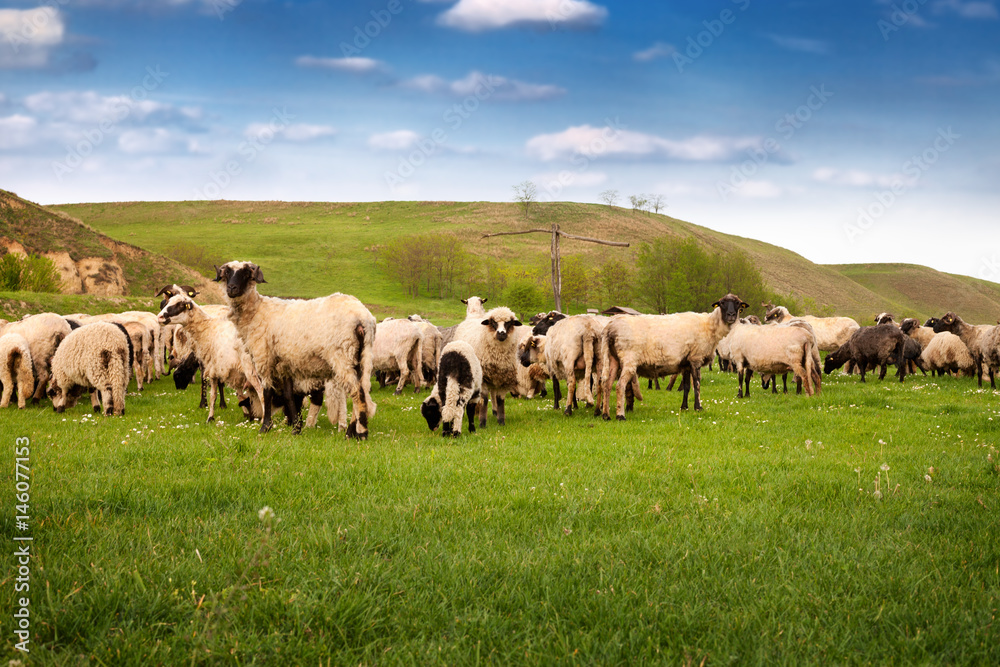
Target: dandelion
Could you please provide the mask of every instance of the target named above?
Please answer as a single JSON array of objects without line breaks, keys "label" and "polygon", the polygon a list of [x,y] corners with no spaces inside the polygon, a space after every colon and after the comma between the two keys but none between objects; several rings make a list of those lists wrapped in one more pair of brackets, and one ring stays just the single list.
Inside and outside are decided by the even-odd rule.
[{"label": "dandelion", "polygon": [[880,466],[880,470],[884,472],[888,472],[890,469],[890,468],[887,464],[883,464]]},{"label": "dandelion", "polygon": [[928,474],[924,476],[924,478],[927,483],[931,483],[932,482],[932,478],[931,475]]},{"label": "dandelion", "polygon": [[932,466],[928,468],[928,472],[931,476],[932,475],[936,474],[936,469]]},{"label": "dandelion", "polygon": [[277,518],[272,508],[265,505],[258,513],[259,520],[267,526],[270,527],[274,524],[276,524],[282,520]]},{"label": "dandelion", "polygon": [[881,500],[882,496],[882,494],[880,490],[876,489],[873,494],[873,495],[876,499],[877,500]]}]

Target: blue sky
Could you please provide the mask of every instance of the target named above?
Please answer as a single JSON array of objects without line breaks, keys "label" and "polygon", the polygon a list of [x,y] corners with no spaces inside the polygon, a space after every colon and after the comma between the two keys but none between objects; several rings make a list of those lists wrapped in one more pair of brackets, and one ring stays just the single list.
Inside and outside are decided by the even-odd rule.
[{"label": "blue sky", "polygon": [[347,3],[252,0],[4,0],[0,5],[0,186],[39,202],[212,199],[355,200],[510,200],[514,183],[535,181],[541,200],[597,201],[602,190],[617,189],[624,206],[629,194],[663,194],[669,215],[723,231],[776,243],[818,262],[912,262],[1000,282],[1000,119],[1000,11],[996,0],[861,0],[765,3],[761,0],[644,3],[577,0],[377,0]]}]

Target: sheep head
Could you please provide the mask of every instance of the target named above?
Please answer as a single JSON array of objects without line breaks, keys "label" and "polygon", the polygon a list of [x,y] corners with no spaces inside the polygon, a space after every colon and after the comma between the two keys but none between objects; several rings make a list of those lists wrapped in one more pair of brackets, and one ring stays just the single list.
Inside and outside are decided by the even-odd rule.
[{"label": "sheep head", "polygon": [[487,319],[482,320],[481,324],[489,329],[493,334],[498,342],[504,342],[515,326],[523,326],[512,311],[505,307],[500,307],[492,310],[487,313]]},{"label": "sheep head", "polygon": [[952,333],[956,333],[963,321],[955,312],[948,312],[935,324],[933,328],[936,333],[947,331]]},{"label": "sheep head", "polygon": [[225,264],[221,267],[215,266],[217,274],[214,282],[225,282],[227,296],[232,299],[240,297],[248,291],[253,284],[262,284],[266,282],[259,266],[250,262],[233,261]]},{"label": "sheep head", "polygon": [[535,335],[543,336],[547,334],[548,330],[558,322],[568,317],[566,315],[558,311],[553,310],[546,314],[535,323],[532,332]]},{"label": "sheep head", "polygon": [[713,309],[719,308],[724,322],[728,325],[734,324],[743,310],[750,306],[737,296],[730,293],[720,299],[712,305]]},{"label": "sheep head", "polygon": [[179,324],[186,324],[189,320],[189,312],[194,308],[194,302],[184,294],[171,296],[158,315],[157,319],[160,324],[170,324],[171,322]]},{"label": "sheep head", "polygon": [[519,345],[518,358],[521,365],[528,369],[532,364],[537,363],[544,357],[546,337],[542,336],[532,335],[522,340]]},{"label": "sheep head", "polygon": [[421,408],[421,412],[427,423],[429,428],[432,432],[436,430],[441,423],[442,418],[441,405],[437,396],[432,395],[423,401]]}]

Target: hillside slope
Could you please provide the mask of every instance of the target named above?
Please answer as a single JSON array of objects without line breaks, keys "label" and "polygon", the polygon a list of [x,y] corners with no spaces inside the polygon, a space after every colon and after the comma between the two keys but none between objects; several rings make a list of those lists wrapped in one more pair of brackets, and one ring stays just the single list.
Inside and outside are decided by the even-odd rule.
[{"label": "hillside slope", "polygon": [[218,287],[190,268],[132,244],[113,239],[62,213],[57,213],[25,200],[10,192],[0,190],[0,251],[39,254],[52,260],[60,271],[62,292],[66,294],[85,294],[101,296],[134,296],[151,297],[160,286],[173,282],[197,285],[209,301],[222,301],[222,294]]},{"label": "hillside slope", "polygon": [[[535,234],[481,239],[482,233],[547,227],[554,223],[570,233],[632,243],[633,248],[622,249],[566,240],[561,245],[563,256],[579,255],[591,266],[615,257],[632,257],[637,244],[662,236],[692,237],[712,252],[742,251],[753,258],[771,289],[867,322],[876,312],[889,311],[901,316],[929,317],[954,308],[972,321],[993,322],[1000,316],[1000,285],[908,265],[870,265],[865,268],[818,265],[789,250],[752,239],[730,235],[665,216],[600,205],[563,202],[536,204],[527,220],[518,204],[483,202],[389,202],[355,203],[191,201],[187,202],[133,202],[62,205],[53,208],[83,220],[113,238],[137,244],[156,252],[166,252],[181,238],[195,243],[214,264],[236,259],[251,259],[264,267],[268,293],[306,297],[338,291],[350,292],[386,314],[408,307],[399,287],[373,269],[373,249],[397,237],[420,233],[448,231],[459,237],[471,252],[516,264],[548,267],[549,235]],[[421,301],[423,311],[457,315],[460,305],[431,298]]]}]

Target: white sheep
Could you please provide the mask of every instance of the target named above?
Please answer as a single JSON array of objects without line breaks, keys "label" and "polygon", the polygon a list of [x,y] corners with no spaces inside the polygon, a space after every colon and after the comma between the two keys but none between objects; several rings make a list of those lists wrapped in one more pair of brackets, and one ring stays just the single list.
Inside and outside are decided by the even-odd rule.
[{"label": "white sheep", "polygon": [[821,385],[820,358],[816,338],[812,327],[804,321],[794,319],[787,323],[774,326],[762,326],[738,323],[734,324],[726,338],[728,342],[728,353],[738,375],[738,398],[744,397],[744,384],[746,397],[750,395],[750,382],[753,372],[774,376],[791,372],[796,378],[800,390],[803,384],[808,397],[820,392]]},{"label": "white sheep", "polygon": [[625,402],[630,386],[635,392],[639,375],[646,377],[681,373],[683,394],[681,409],[687,409],[689,390],[694,387],[694,409],[700,410],[701,367],[707,364],[720,340],[724,338],[747,304],[734,294],[727,294],[714,304],[712,313],[678,313],[667,315],[620,315],[612,318],[601,335],[601,394],[599,400],[603,418],[609,419],[610,393],[613,382],[618,381],[616,417],[620,420],[625,420]]},{"label": "white sheep", "polygon": [[[595,363],[595,359],[599,359],[599,342],[604,323],[592,315],[577,315],[559,320],[549,328],[544,336],[534,335],[527,338],[519,344],[519,361],[524,368],[536,364],[542,364],[547,374],[553,380],[554,408],[558,410],[561,397],[559,380],[567,381],[567,403],[564,412],[568,417],[576,406],[578,393],[582,394],[587,405],[592,406],[594,401],[591,389],[591,378]],[[582,382],[579,392],[577,386],[578,380]]]},{"label": "white sheep", "polygon": [[[860,327],[856,321],[848,317],[818,317],[807,315],[796,318],[808,322],[813,328],[820,351],[834,352],[847,342]],[[785,323],[794,318],[784,306],[778,306],[769,309],[765,315],[765,323]]]},{"label": "white sheep", "polygon": [[63,340],[52,359],[52,376],[49,391],[54,410],[59,413],[75,405],[79,396],[86,390],[100,392],[105,415],[124,415],[126,390],[129,380],[129,352],[130,340],[121,325],[105,322],[94,322],[75,329]]},{"label": "white sheep", "polygon": [[[402,393],[403,388],[412,377],[416,392],[424,386],[423,368],[423,345],[424,337],[418,324],[406,319],[387,318],[376,326],[372,368],[374,372],[382,374],[399,372],[399,378],[395,392],[396,396]],[[380,386],[385,387],[384,379],[380,379]]]},{"label": "white sheep", "polygon": [[[476,296],[472,296],[467,299],[462,299],[461,302],[467,306],[465,319],[469,319],[477,317],[485,316],[484,304],[489,299]],[[449,327],[437,327],[441,335],[441,349],[455,339],[455,334],[460,323]]]},{"label": "white sheep", "polygon": [[964,374],[971,375],[975,373],[975,363],[965,343],[957,336],[949,332],[945,331],[934,335],[921,354],[921,359],[926,369],[941,375],[948,373]]},{"label": "white sheep", "polygon": [[244,386],[249,384],[263,401],[263,389],[252,362],[237,333],[236,328],[228,319],[215,318],[208,315],[186,295],[176,295],[171,297],[157,318],[162,324],[179,323],[189,335],[192,349],[202,366],[202,377],[209,383],[208,422],[213,422],[216,399],[220,383],[226,383],[235,389],[240,399],[245,399]]},{"label": "white sheep", "polygon": [[437,375],[437,380],[430,395],[421,405],[421,412],[432,432],[442,423],[442,436],[461,436],[463,415],[467,413],[469,421],[469,433],[475,432],[475,415],[481,401],[483,375],[481,365],[471,345],[459,340],[448,344],[442,352]]},{"label": "white sheep", "polygon": [[2,384],[2,397],[0,397],[0,408],[7,408],[16,387],[17,394],[17,404],[19,409],[25,408],[27,399],[34,391],[34,374],[29,343],[24,337],[16,333],[8,333],[0,336],[0,384]]},{"label": "white sheep", "polygon": [[407,318],[417,324],[423,336],[423,350],[422,371],[426,382],[433,384],[436,380],[436,371],[442,348],[442,336],[440,330],[430,322],[417,314],[413,314]]},{"label": "white sheep", "polygon": [[[272,427],[270,394],[282,390],[288,405],[292,402],[296,380],[308,383],[335,380],[352,398],[353,416],[346,435],[351,438],[367,439],[369,414],[374,415],[375,407],[370,398],[370,389],[376,321],[368,309],[355,297],[338,293],[323,298],[307,300],[288,300],[259,295],[256,285],[266,282],[259,266],[248,262],[233,261],[217,268],[216,280],[226,282],[226,293],[230,308],[229,317],[244,342],[262,382],[264,393],[264,411],[261,432],[267,432]],[[301,415],[295,415],[293,430],[297,434],[301,429]]]},{"label": "white sheep", "polygon": [[[509,391],[518,391],[518,370],[519,364],[516,357],[516,338],[512,334],[514,328],[523,326],[511,310],[505,307],[497,307],[484,314],[468,318],[457,326],[454,340],[467,342],[472,348],[482,367],[484,392],[488,392],[495,406],[498,424],[505,425],[505,408],[504,395]],[[485,428],[488,411],[488,404],[485,400],[480,403],[479,414],[479,426]]]},{"label": "white sheep", "polygon": [[47,386],[51,376],[51,365],[52,359],[61,342],[68,336],[72,329],[70,324],[61,316],[54,313],[41,313],[28,316],[17,322],[11,322],[0,328],[0,334],[15,333],[23,336],[28,343],[30,349],[35,380],[35,391],[32,397],[32,404],[36,403],[45,396]]}]

